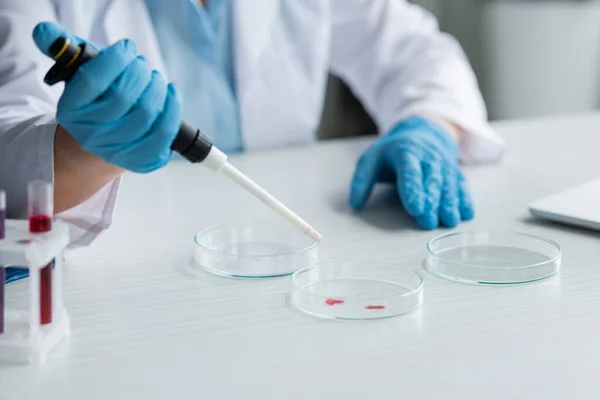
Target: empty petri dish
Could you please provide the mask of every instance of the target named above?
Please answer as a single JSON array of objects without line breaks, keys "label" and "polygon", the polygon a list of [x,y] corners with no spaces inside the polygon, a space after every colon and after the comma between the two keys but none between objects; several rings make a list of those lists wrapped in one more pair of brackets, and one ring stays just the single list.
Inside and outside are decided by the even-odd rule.
[{"label": "empty petri dish", "polygon": [[335,319],[358,320],[389,318],[410,312],[421,305],[423,297],[423,280],[418,274],[410,270],[395,265],[385,264],[374,264],[367,262],[341,261],[331,261],[316,264],[303,268],[294,274],[292,278],[293,286],[290,301],[292,307],[307,314],[318,317]]},{"label": "empty petri dish", "polygon": [[249,223],[245,223],[237,225],[215,226],[200,230],[194,237],[194,265],[216,274],[241,278],[264,278],[284,276],[292,274],[300,269],[317,261],[318,249],[317,242],[287,224]]},{"label": "empty petri dish", "polygon": [[559,270],[561,263],[561,251],[559,245],[550,240],[522,233],[492,232],[466,232],[464,233],[451,233],[435,238],[428,243],[427,248],[429,253],[427,261],[427,269],[438,276],[448,279],[465,283],[494,284],[505,284],[524,283],[538,280],[551,276]]}]

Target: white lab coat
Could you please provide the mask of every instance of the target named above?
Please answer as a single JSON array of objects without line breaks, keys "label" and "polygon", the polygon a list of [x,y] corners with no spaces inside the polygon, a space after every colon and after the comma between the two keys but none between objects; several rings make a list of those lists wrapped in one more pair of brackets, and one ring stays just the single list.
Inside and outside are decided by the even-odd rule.
[{"label": "white lab coat", "polygon": [[[415,113],[428,113],[447,118],[462,127],[465,132],[461,158],[466,162],[494,161],[501,155],[502,142],[487,125],[485,108],[473,73],[459,46],[454,39],[439,32],[435,20],[421,9],[403,0],[234,0],[236,78],[244,145],[247,150],[313,142],[323,106],[327,73],[331,71],[346,81],[374,118],[382,133],[401,119]],[[167,75],[151,22],[143,0],[0,0],[0,166],[3,171],[14,170],[15,174],[0,173],[0,186],[8,187],[12,214],[24,214],[24,185],[29,177],[52,179],[52,144],[56,122],[53,117],[62,86],[48,88],[41,80],[52,62],[38,51],[31,38],[32,29],[40,20],[58,21],[73,33],[103,46],[130,37],[155,68]],[[116,191],[116,182],[109,185],[84,204],[62,215],[80,226],[80,235],[87,234],[88,240],[108,225]]]}]

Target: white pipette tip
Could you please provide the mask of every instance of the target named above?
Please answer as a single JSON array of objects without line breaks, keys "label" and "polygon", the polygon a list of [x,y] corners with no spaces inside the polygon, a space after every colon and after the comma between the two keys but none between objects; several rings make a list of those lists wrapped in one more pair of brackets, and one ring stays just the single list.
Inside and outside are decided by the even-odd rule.
[{"label": "white pipette tip", "polygon": [[216,171],[220,171],[257,198],[297,228],[318,242],[324,238],[320,234],[306,222],[257,184],[230,164],[226,162],[226,157],[223,155],[218,168],[215,168]]},{"label": "white pipette tip", "polygon": [[305,233],[309,236],[316,241],[319,242],[323,239],[323,236],[319,233],[313,228],[312,227]]}]

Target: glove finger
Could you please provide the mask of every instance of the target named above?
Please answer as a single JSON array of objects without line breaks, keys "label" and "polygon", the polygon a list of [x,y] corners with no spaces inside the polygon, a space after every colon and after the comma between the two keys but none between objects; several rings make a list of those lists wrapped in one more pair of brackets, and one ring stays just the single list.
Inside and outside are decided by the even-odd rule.
[{"label": "glove finger", "polygon": [[458,187],[458,196],[460,204],[459,208],[461,219],[465,221],[472,220],[474,217],[475,212],[474,208],[474,204],[471,197],[467,182],[461,170],[459,170],[457,175]]},{"label": "glove finger", "polygon": [[379,145],[375,144],[362,154],[357,163],[351,185],[349,202],[351,207],[356,210],[360,210],[365,206],[368,199],[377,180],[377,177],[381,169],[382,165],[380,150]]},{"label": "glove finger", "polygon": [[98,55],[81,66],[79,68],[65,88],[58,105],[58,112],[63,108],[71,111],[78,110],[101,97],[137,57],[137,48],[134,42],[125,38],[102,51]]},{"label": "glove finger", "polygon": [[129,129],[140,133],[130,139],[133,142],[139,140],[148,132],[163,111],[167,98],[168,86],[161,73],[155,70],[151,72],[152,77],[150,83],[146,88],[135,107],[123,118],[124,122],[123,126],[126,130]]},{"label": "glove finger", "polygon": [[[146,133],[130,144],[124,151],[120,152],[120,156],[130,158],[134,156],[138,158],[137,166],[130,170],[140,173],[147,173],[153,171],[166,165],[172,155],[171,145],[180,128],[182,116],[182,103],[179,92],[173,84],[166,85],[166,96],[163,110]],[[143,148],[143,152],[138,151]]]},{"label": "glove finger", "polygon": [[423,184],[425,192],[425,196],[423,213],[417,218],[417,223],[424,229],[430,230],[439,227],[439,208],[441,193],[441,188],[443,182],[441,168],[441,163],[437,160],[433,160],[428,162],[424,162],[422,166],[424,179]]},{"label": "glove finger", "polygon": [[139,141],[143,141],[145,146],[156,150],[157,157],[149,160],[145,167],[141,172],[150,172],[166,165],[172,154],[171,145],[175,138],[180,128],[183,111],[181,97],[179,92],[174,84],[169,84],[167,94],[164,110],[157,119],[149,132]]},{"label": "glove finger", "polygon": [[81,43],[80,39],[70,34],[65,28],[58,24],[51,22],[42,22],[37,24],[32,33],[33,40],[38,48],[46,55],[50,57],[50,49],[53,43],[58,39],[62,37],[67,38],[70,42]]},{"label": "glove finger", "polygon": [[[108,130],[104,135],[90,135],[86,140],[80,141],[80,145],[86,150],[91,152],[95,149],[112,155],[118,159],[122,155],[127,154],[132,151],[136,152],[141,150],[133,144],[143,137],[150,129],[162,111],[164,107],[167,94],[167,85],[160,73],[156,71],[152,71],[152,79],[149,85],[145,89],[135,106],[121,119],[113,123],[116,128]],[[111,136],[111,132],[117,133]],[[123,135],[127,132],[127,136]]]},{"label": "glove finger", "polygon": [[423,213],[424,207],[425,194],[423,184],[423,174],[420,157],[413,153],[401,147],[394,147],[388,155],[388,159],[392,164],[396,173],[396,183],[398,192],[402,203],[408,214],[414,217],[418,217]]},{"label": "glove finger", "polygon": [[440,204],[440,219],[443,225],[450,228],[456,227],[460,221],[461,218],[459,210],[459,204],[457,176],[454,169],[449,166],[444,178],[444,180],[442,188]]},{"label": "glove finger", "polygon": [[142,95],[152,80],[152,71],[148,62],[143,56],[138,56],[125,70],[111,86],[107,92],[96,101],[85,106],[79,111],[80,118],[85,118],[86,122],[100,124],[116,121],[123,117],[136,105],[137,101]]}]

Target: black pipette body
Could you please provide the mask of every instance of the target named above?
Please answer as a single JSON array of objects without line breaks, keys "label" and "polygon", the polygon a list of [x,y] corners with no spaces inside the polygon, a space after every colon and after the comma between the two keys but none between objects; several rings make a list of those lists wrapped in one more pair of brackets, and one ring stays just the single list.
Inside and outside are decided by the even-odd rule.
[{"label": "black pipette body", "polygon": [[[51,57],[57,62],[48,72],[43,81],[49,85],[53,85],[61,81],[68,82],[73,76],[79,67],[97,55],[98,51],[91,46],[84,43],[80,44],[74,43],[65,37],[61,37],[52,44],[49,51]],[[204,161],[209,154],[213,146],[211,139],[185,121],[182,121],[178,133],[171,146],[172,150],[182,155],[184,158],[193,163],[198,163]]]}]

